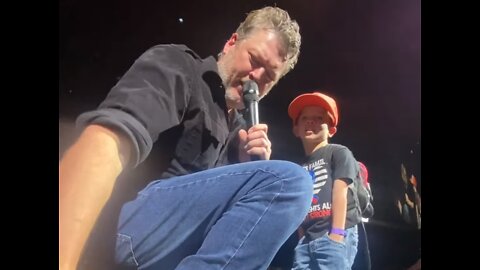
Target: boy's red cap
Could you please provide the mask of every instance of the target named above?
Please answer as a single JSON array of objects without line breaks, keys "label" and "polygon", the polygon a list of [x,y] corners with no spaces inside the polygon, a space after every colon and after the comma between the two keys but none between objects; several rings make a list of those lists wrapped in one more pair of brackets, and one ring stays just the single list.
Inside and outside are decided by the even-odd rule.
[{"label": "boy's red cap", "polygon": [[300,114],[304,107],[309,106],[320,106],[324,108],[327,112],[331,119],[333,127],[337,126],[339,118],[338,111],[336,103],[334,99],[326,95],[319,92],[314,92],[312,93],[308,93],[297,96],[290,104],[288,108],[288,113],[291,119],[295,122]]}]

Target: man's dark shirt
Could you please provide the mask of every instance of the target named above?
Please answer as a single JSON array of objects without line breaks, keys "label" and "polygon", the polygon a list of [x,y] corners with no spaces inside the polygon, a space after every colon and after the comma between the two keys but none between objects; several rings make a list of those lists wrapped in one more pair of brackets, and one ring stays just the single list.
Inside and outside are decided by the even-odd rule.
[{"label": "man's dark shirt", "polygon": [[[228,123],[228,118],[224,95],[225,91],[218,73],[216,59],[212,57],[202,59],[184,45],[159,45],[148,50],[139,58],[113,88],[97,110],[85,113],[79,117],[78,122],[81,126],[93,123],[104,125],[120,130],[127,135],[133,143],[132,165],[136,166],[147,158],[153,147],[154,141],[162,145],[154,149],[161,154],[163,164],[157,164],[157,178],[164,178],[182,175],[236,162],[237,144],[233,143],[239,128],[244,122],[240,114],[235,112],[232,123]],[[230,142],[232,147],[226,147]]]}]

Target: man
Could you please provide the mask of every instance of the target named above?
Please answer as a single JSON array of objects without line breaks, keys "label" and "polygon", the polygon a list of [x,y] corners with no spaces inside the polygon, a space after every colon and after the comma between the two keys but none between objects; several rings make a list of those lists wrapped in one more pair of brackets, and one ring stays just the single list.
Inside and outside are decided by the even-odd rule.
[{"label": "man", "polygon": [[[110,92],[97,110],[82,114],[77,121],[85,128],[77,141],[65,154],[60,164],[60,269],[75,269],[87,239],[101,211],[111,194],[118,177],[125,169],[135,167],[146,159],[150,152],[159,149],[167,166],[159,166],[158,178],[165,179],[144,184],[143,180],[134,179],[142,189],[137,198],[124,206],[120,214],[116,243],[115,260],[118,265],[140,269],[265,269],[281,245],[299,225],[307,213],[312,191],[308,174],[300,166],[284,161],[268,161],[271,154],[271,144],[267,135],[268,125],[258,123],[247,130],[238,111],[244,107],[242,96],[243,86],[249,79],[258,85],[260,98],[265,96],[278,81],[294,67],[299,56],[300,37],[298,24],[290,18],[287,12],[277,7],[266,7],[251,12],[227,41],[217,59],[210,57],[203,59],[184,45],[161,45],[153,47],[143,54]],[[227,164],[249,161],[252,154],[257,156],[262,160],[226,166]],[[162,146],[155,149],[154,144]]]}]

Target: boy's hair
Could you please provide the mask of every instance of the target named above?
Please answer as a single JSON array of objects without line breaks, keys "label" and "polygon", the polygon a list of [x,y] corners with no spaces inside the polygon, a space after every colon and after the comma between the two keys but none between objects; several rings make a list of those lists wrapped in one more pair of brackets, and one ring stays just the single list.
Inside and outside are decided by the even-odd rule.
[{"label": "boy's hair", "polygon": [[272,30],[279,34],[283,42],[283,46],[286,50],[287,57],[286,61],[287,61],[286,69],[283,71],[282,76],[289,72],[296,65],[300,51],[301,37],[298,23],[290,18],[289,13],[280,8],[267,6],[261,9],[254,10],[248,13],[246,18],[239,26],[236,31],[239,40],[245,39],[251,33],[259,29]]},{"label": "boy's hair", "polygon": [[311,92],[313,93],[308,93],[297,96],[290,104],[288,108],[288,113],[294,124],[295,124],[301,112],[305,107],[310,106],[319,106],[325,109],[331,120],[332,127],[337,127],[339,119],[339,115],[337,105],[335,100],[331,97],[322,93],[318,92]]}]

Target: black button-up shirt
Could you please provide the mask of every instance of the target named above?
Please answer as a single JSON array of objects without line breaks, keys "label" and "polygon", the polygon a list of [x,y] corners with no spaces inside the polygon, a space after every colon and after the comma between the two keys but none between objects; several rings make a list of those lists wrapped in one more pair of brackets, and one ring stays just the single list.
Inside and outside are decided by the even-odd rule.
[{"label": "black button-up shirt", "polygon": [[149,164],[155,172],[150,174],[154,179],[182,175],[236,162],[238,158],[238,131],[241,127],[245,128],[245,122],[239,113],[235,111],[229,120],[224,96],[225,92],[218,72],[216,60],[213,56],[202,59],[185,45],[158,45],[148,50],[136,60],[132,66],[112,89],[97,110],[84,113],[78,117],[77,123],[82,126],[89,124],[99,124],[122,131],[131,139],[133,147],[132,165],[136,166],[144,161],[151,152],[155,158]]}]

